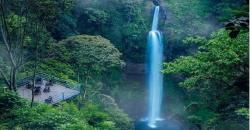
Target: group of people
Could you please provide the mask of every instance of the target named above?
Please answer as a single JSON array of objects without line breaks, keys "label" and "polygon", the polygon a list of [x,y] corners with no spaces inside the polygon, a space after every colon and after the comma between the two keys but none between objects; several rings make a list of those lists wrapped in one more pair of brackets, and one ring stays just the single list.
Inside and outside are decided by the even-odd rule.
[{"label": "group of people", "polygon": [[[34,91],[34,95],[36,95],[41,94],[41,90],[43,85],[43,81],[44,82],[42,78],[37,78],[35,81],[34,89],[33,93]],[[50,87],[53,86],[53,81],[52,80],[48,80],[50,81],[46,83],[44,88],[43,91],[45,93],[50,92]],[[26,85],[26,88],[31,89],[32,87],[32,83],[30,83]]]}]

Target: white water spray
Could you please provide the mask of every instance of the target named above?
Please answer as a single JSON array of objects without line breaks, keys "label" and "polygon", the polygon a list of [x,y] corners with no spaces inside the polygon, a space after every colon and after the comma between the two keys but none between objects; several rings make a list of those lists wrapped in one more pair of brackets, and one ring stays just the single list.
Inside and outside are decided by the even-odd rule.
[{"label": "white water spray", "polygon": [[161,72],[162,68],[163,58],[163,52],[162,33],[157,30],[158,26],[159,16],[160,7],[156,5],[154,12],[153,22],[152,25],[152,29],[149,33],[148,38],[148,56],[149,60],[148,65],[148,76],[149,96],[149,105],[148,122],[148,126],[152,128],[158,127],[157,126],[157,121],[161,120],[160,115],[160,111],[162,99],[163,80],[163,76]]}]

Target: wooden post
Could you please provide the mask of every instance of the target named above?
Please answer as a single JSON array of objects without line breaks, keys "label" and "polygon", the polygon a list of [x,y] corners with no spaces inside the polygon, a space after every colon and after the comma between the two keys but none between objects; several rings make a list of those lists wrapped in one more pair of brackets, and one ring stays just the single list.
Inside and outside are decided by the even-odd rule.
[{"label": "wooden post", "polygon": [[64,101],[64,92],[62,92],[62,98]]}]

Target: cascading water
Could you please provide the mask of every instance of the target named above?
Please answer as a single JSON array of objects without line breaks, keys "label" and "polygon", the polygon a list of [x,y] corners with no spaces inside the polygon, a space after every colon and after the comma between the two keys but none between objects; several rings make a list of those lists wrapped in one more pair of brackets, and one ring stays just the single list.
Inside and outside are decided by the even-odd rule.
[{"label": "cascading water", "polygon": [[152,25],[152,29],[149,33],[148,38],[148,65],[148,77],[149,97],[149,105],[148,122],[148,126],[152,128],[158,127],[157,126],[157,121],[161,120],[160,115],[160,111],[162,99],[163,78],[163,76],[161,72],[162,68],[163,58],[163,52],[162,33],[157,30],[158,26],[159,16],[160,7],[156,5],[154,12],[153,22]]}]

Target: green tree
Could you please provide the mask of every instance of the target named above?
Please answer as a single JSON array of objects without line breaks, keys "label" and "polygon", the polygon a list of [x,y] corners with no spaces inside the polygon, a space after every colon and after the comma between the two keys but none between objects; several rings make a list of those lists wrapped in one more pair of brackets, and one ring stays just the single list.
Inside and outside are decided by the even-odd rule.
[{"label": "green tree", "polygon": [[124,64],[122,60],[119,58],[121,58],[121,54],[110,42],[110,41],[100,36],[79,35],[77,36],[73,36],[61,41],[53,47],[57,50],[54,51],[56,52],[58,56],[58,60],[61,60],[62,62],[66,62],[75,68],[75,71],[77,75],[78,79],[78,81],[82,82],[86,85],[93,79],[101,79],[106,77],[107,78],[111,76],[113,71],[117,71],[121,69],[122,65]]},{"label": "green tree", "polygon": [[57,40],[60,40],[67,37],[72,35],[77,34],[76,29],[76,22],[74,18],[73,17],[73,10],[76,3],[74,0],[45,0],[41,1],[27,1],[29,4],[31,11],[32,9],[40,21],[40,23],[42,23],[51,34],[52,37]]},{"label": "green tree", "polygon": [[247,99],[248,95],[248,73],[249,75],[248,60],[249,56],[248,49],[248,34],[249,34],[246,30],[242,30],[236,39],[231,39],[228,32],[223,29],[212,34],[210,38],[208,39],[201,37],[188,38],[184,41],[187,43],[196,43],[199,47],[198,51],[194,55],[188,56],[182,56],[172,62],[165,63],[164,66],[165,67],[163,72],[166,74],[182,74],[184,77],[184,81],[179,84],[184,87],[190,91],[190,96],[200,104],[199,108],[205,108],[215,113],[219,114],[218,120],[222,121],[227,118],[227,121],[235,121],[235,119],[237,123],[237,118],[231,118],[236,116],[235,111],[240,108],[248,107]]},{"label": "green tree", "polygon": [[10,90],[16,90],[16,79],[17,81],[19,71],[21,70],[24,64],[30,60],[38,59],[36,54],[37,50],[39,53],[43,50],[41,46],[53,41],[45,28],[44,22],[40,22],[46,18],[44,17],[39,17],[35,12],[40,9],[31,9],[30,6],[31,3],[26,1],[8,1],[2,0],[0,4],[1,14],[0,28],[1,32],[1,39],[0,43],[2,44],[1,49],[3,50],[3,54],[1,54],[1,58],[4,63],[0,68],[0,72],[1,76]]},{"label": "green tree", "polygon": [[[144,15],[143,10],[143,6],[142,2],[138,1],[130,0],[108,0],[88,2],[89,1],[85,0],[81,2],[79,0],[79,5],[77,13],[78,20],[77,18],[78,31],[82,34],[96,35],[100,35],[108,39],[124,54],[123,57],[124,59],[133,61],[134,62],[143,62],[146,41],[145,38],[147,34],[147,27],[148,23]],[[85,5],[81,4],[80,3],[84,3]]]}]

